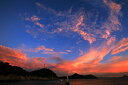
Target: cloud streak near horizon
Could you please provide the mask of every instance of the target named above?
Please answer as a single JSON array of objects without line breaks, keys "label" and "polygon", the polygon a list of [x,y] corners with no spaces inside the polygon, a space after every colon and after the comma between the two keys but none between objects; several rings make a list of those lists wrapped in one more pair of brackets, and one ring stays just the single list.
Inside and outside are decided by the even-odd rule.
[{"label": "cloud streak near horizon", "polygon": [[112,0],[98,0],[101,1],[99,6],[94,6],[99,2],[94,1],[94,4],[91,2],[85,0],[85,2],[89,2],[89,6],[84,8],[83,6],[78,9],[76,9],[74,5],[62,11],[59,11],[55,9],[40,2],[35,2],[35,6],[36,6],[39,12],[36,14],[32,13],[31,15],[27,14],[23,16],[24,18],[25,25],[26,29],[25,28],[25,33],[31,35],[32,39],[39,43],[34,46],[27,45],[22,43],[20,43],[21,46],[13,48],[5,45],[0,45],[0,58],[3,62],[7,62],[14,66],[19,66],[27,70],[32,70],[39,69],[45,66],[44,65],[44,64],[49,68],[53,70],[59,75],[65,75],[74,73],[87,74],[85,73],[92,74],[90,73],[97,74],[107,74],[124,72],[128,72],[128,53],[127,55],[128,49],[128,36],[126,37],[122,37],[120,33],[124,29],[122,25],[121,19],[123,15],[122,8],[123,10],[122,4]]}]

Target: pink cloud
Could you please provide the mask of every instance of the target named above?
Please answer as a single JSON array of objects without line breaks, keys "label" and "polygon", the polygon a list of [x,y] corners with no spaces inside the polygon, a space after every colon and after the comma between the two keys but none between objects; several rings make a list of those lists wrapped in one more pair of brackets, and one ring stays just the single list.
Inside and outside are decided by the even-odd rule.
[{"label": "pink cloud", "polygon": [[82,25],[84,25],[83,21],[84,23],[84,16],[81,15],[78,20],[75,26],[77,28]]},{"label": "pink cloud", "polygon": [[47,7],[43,4],[38,2],[34,3],[41,8],[50,12],[56,15],[60,16],[64,15],[60,12],[57,12],[57,11],[51,8]]},{"label": "pink cloud", "polygon": [[103,33],[101,37],[107,39],[110,35],[111,32],[109,30],[105,30],[105,31],[104,35]]},{"label": "pink cloud", "polygon": [[103,0],[104,3],[113,11],[117,13],[119,13],[122,7],[121,6],[121,5],[111,1],[112,0]]},{"label": "pink cloud", "polygon": [[44,51],[44,52],[41,53],[43,54],[47,54],[51,55],[56,56],[63,54],[69,54],[66,52],[55,52],[51,51],[53,52],[48,51]]},{"label": "pink cloud", "polygon": [[95,40],[96,40],[93,34],[90,34],[82,30],[78,29],[72,29],[72,30],[82,36],[84,40],[88,40],[91,45]]},{"label": "pink cloud", "polygon": [[79,54],[80,56],[84,55],[84,50],[83,52],[80,48],[79,50]]},{"label": "pink cloud", "polygon": [[112,2],[111,1],[109,5],[111,9],[117,13],[119,13],[122,7],[120,6],[122,5]]},{"label": "pink cloud", "polygon": [[41,28],[45,27],[44,26],[44,25],[38,22],[35,22],[35,24]]},{"label": "pink cloud", "polygon": [[37,46],[37,47],[33,49],[29,48],[25,45],[24,44],[20,46],[15,50],[18,50],[24,52],[33,52],[46,51],[53,51],[55,50],[51,48],[47,48],[47,47],[43,45]]},{"label": "pink cloud", "polygon": [[104,23],[103,27],[110,31],[110,32],[113,31],[119,30],[121,26],[120,20],[119,19],[120,14],[121,16],[121,12],[120,11],[122,7],[121,6],[121,5],[111,1],[105,0],[103,0],[105,4],[109,7],[110,11],[109,10],[110,13],[108,19],[106,23]]},{"label": "pink cloud", "polygon": [[39,33],[33,30],[29,29],[27,29],[26,32],[33,36],[35,38],[37,38],[39,34]]},{"label": "pink cloud", "polygon": [[29,18],[26,18],[26,20],[30,21],[35,22],[40,20],[40,18],[36,16],[33,16]]},{"label": "pink cloud", "polygon": [[27,48],[27,46],[23,45],[21,46],[15,50],[18,50],[24,52],[39,52],[41,54],[47,54],[52,56],[53,57],[57,56],[57,57],[64,54],[68,54],[68,52],[72,52],[71,50],[66,50],[67,52],[56,52],[54,49],[45,47],[44,45],[41,45],[35,48],[36,49]]},{"label": "pink cloud", "polygon": [[46,46],[40,45],[42,46],[39,46],[34,50],[38,51],[42,50],[47,51],[54,51],[54,49],[48,48],[44,47]]},{"label": "pink cloud", "polygon": [[65,50],[68,52],[72,52],[72,50]]},{"label": "pink cloud", "polygon": [[123,57],[121,56],[115,56],[111,58],[110,57],[109,62],[117,61],[121,59],[123,59]]}]

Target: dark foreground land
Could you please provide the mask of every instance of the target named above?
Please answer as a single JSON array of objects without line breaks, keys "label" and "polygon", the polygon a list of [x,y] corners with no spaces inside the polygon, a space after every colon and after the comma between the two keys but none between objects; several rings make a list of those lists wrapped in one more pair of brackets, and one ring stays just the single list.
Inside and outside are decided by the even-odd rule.
[{"label": "dark foreground land", "polygon": [[57,75],[51,70],[46,68],[44,68],[37,70],[29,72],[19,67],[15,66],[8,65],[10,64],[8,63],[0,62],[0,80],[53,80],[58,79]]},{"label": "dark foreground land", "polygon": [[[70,84],[73,85],[128,85],[128,79],[116,79],[112,78],[114,79],[110,78],[112,79],[70,79]],[[65,81],[67,80],[61,80],[63,81],[57,80],[46,81],[40,80],[21,80],[19,81],[0,81],[0,85],[65,85]]]}]

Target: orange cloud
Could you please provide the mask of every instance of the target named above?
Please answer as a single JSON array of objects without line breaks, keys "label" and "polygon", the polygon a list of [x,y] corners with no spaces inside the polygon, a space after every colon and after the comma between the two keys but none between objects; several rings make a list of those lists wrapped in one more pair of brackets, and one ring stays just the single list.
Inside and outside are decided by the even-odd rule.
[{"label": "orange cloud", "polygon": [[[41,57],[29,58],[25,56],[27,55],[11,48],[3,46],[0,46],[0,60],[7,62],[14,66],[19,66],[25,69],[32,70],[42,68],[44,67],[44,63],[46,67],[49,67],[59,74],[68,74],[77,73],[75,72],[82,74],[91,73],[98,74],[96,75],[101,74],[112,73],[127,72],[128,70],[128,60],[127,56],[115,56],[110,59],[109,60],[109,61],[105,63],[101,63],[100,61],[102,61],[105,56],[110,52],[113,47],[111,48],[110,48],[114,41],[113,39],[109,39],[108,42],[104,43],[102,49],[101,47],[97,48],[91,48],[89,52],[84,54],[84,55],[74,60],[70,61],[68,61],[58,56],[53,57],[49,58],[45,58]],[[46,62],[50,60],[55,60],[59,63],[52,63]],[[51,52],[53,51],[48,51]]]},{"label": "orange cloud", "polygon": [[112,51],[112,53],[113,55],[124,51],[128,50],[128,47],[123,48],[117,49],[116,49]]},{"label": "orange cloud", "polygon": [[[121,58],[118,58],[118,62],[117,59],[113,59],[113,61],[105,63],[98,63],[94,64],[93,62],[87,63],[82,64],[78,66],[77,67],[73,65],[75,63],[73,62],[68,61],[70,62],[66,62],[60,65],[57,65],[56,68],[53,69],[56,71],[58,70],[59,71],[65,72],[67,74],[77,73],[75,72],[82,74],[97,74],[95,75],[103,74],[105,77],[105,74],[109,74],[110,72],[110,74],[123,72],[127,72],[128,70],[127,66],[128,68],[128,64],[127,61],[128,63],[128,58],[123,59],[123,57],[119,57]],[[113,75],[109,75],[107,76],[111,76]]]},{"label": "orange cloud", "polygon": [[78,64],[82,64],[85,63],[83,64],[87,63],[91,63],[89,62],[94,63],[99,63],[102,59],[103,61],[103,59],[105,56],[106,55],[113,49],[113,46],[112,46],[115,41],[115,38],[113,37],[111,38],[106,42],[102,44],[103,45],[97,48],[91,48],[88,53],[87,53],[84,55],[80,57],[75,60],[76,63],[73,64],[76,66],[80,65]]},{"label": "orange cloud", "polygon": [[[105,65],[104,64],[104,68],[107,68],[102,71],[104,72],[107,73],[105,72],[110,73],[115,73],[124,72],[128,72],[128,67],[127,69],[128,65],[128,62],[127,64],[128,60],[127,58],[123,59],[119,58],[121,59],[117,61],[112,61],[112,62]],[[122,56],[122,58],[123,58],[123,57]]]},{"label": "orange cloud", "polygon": [[26,66],[26,62],[30,59],[26,56],[26,54],[16,50],[9,47],[7,47],[0,45],[0,60],[4,61],[2,62],[7,62],[14,66],[18,66],[22,67]]},{"label": "orange cloud", "polygon": [[0,60],[4,61],[2,62],[7,62],[11,64],[9,65],[17,66],[21,67],[25,69],[32,69],[30,70],[35,69],[37,69],[42,68],[44,64],[47,59],[42,57],[31,58],[31,59],[27,57],[27,55],[26,54],[19,51],[15,49],[13,49],[9,47],[7,47],[0,45]]},{"label": "orange cloud", "polygon": [[22,53],[11,48],[0,45],[0,56],[3,57],[13,57],[24,60],[28,60],[28,57],[27,59],[26,54]]},{"label": "orange cloud", "polygon": [[124,51],[128,50],[128,38],[124,38],[119,42],[117,43],[115,49],[112,50],[111,54],[113,55]]},{"label": "orange cloud", "polygon": [[90,48],[90,50],[88,52],[81,56],[71,61],[66,61],[59,65],[57,65],[55,69],[58,70],[60,70],[65,69],[62,71],[69,73],[69,74],[73,72],[75,73],[78,72],[76,73],[81,73],[83,74],[87,72],[89,73],[90,71],[90,73],[101,72],[99,71],[103,72],[102,69],[98,69],[98,67],[100,68],[104,68],[105,65],[101,63],[101,62],[108,53],[111,52],[111,51],[113,48],[112,44],[113,45],[115,41],[115,38],[114,37],[110,37],[112,38],[108,39],[108,41],[103,43],[100,47],[94,48]]}]

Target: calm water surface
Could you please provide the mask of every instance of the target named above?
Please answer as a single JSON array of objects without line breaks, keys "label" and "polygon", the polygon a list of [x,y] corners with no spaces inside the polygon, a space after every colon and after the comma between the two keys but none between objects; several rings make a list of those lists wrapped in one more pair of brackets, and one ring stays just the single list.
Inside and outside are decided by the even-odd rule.
[{"label": "calm water surface", "polygon": [[[74,80],[70,80],[71,85],[128,85],[128,79],[84,79],[80,80],[78,79],[76,80],[75,78]],[[57,81],[59,80],[51,81],[42,81],[32,80],[29,80],[25,81],[0,81],[0,85],[64,85],[65,80],[62,81],[64,82]]]}]

